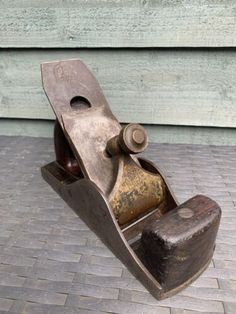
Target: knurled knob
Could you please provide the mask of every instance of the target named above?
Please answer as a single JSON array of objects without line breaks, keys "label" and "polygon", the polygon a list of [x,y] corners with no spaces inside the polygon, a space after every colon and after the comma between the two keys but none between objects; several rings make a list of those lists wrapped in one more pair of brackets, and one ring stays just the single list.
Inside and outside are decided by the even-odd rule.
[{"label": "knurled knob", "polygon": [[116,136],[112,138],[108,141],[106,149],[109,154],[113,156],[113,155],[117,155],[123,152],[130,154],[136,154],[144,151],[148,144],[148,139],[147,134],[145,130],[141,125],[137,124],[128,124],[128,125],[122,128],[118,136]]},{"label": "knurled knob", "polygon": [[136,154],[144,151],[148,144],[148,139],[147,134],[145,130],[141,125],[137,124],[129,124],[123,128],[122,129],[119,135],[119,143],[123,151],[124,151],[130,154]]}]

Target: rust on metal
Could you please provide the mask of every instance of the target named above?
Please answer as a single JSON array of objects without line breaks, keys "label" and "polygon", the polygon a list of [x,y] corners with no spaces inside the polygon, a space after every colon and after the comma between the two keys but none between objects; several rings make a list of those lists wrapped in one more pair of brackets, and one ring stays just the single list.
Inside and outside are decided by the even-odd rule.
[{"label": "rust on metal", "polygon": [[185,287],[202,273],[209,263],[213,254],[221,212],[219,206],[212,200],[202,195],[194,197],[183,204],[179,205],[166,179],[159,169],[149,161],[141,158],[137,154],[146,150],[148,139],[145,129],[140,124],[129,124],[122,127],[112,112],[95,77],[80,60],[68,60],[46,63],[42,64],[42,76],[44,88],[56,116],[54,135],[56,161],[42,167],[42,176],[67,203],[144,285],[156,298],[161,299],[174,294]]}]

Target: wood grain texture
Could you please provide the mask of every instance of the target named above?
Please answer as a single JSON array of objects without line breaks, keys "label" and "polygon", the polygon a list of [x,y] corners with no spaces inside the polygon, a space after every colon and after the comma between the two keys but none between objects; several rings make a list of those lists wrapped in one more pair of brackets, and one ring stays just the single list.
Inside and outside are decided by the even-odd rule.
[{"label": "wood grain texture", "polygon": [[84,0],[57,0],[53,1],[45,0],[40,1],[32,0],[0,0],[0,47],[7,47],[115,47],[223,47],[236,45],[236,3],[232,0],[195,0],[191,1],[185,0],[172,1],[168,0],[94,0],[90,1]]},{"label": "wood grain texture", "polygon": [[11,118],[54,119],[54,115],[42,88],[40,69],[41,62],[74,58],[79,58],[85,62],[97,78],[114,113],[121,122],[135,122],[149,124],[206,126],[221,127],[236,127],[236,88],[235,84],[236,78],[236,52],[231,50],[210,51],[200,50],[115,50],[41,50],[4,50],[0,50],[0,117]]},{"label": "wood grain texture", "polygon": [[[148,132],[149,142],[158,143],[169,143],[192,144],[215,145],[223,145],[236,146],[236,129],[228,128],[218,128],[196,127],[167,126],[154,125],[144,125],[144,126]],[[15,136],[45,137],[53,138],[53,132],[54,122],[52,121],[41,120],[7,119],[0,119],[0,135]]]}]

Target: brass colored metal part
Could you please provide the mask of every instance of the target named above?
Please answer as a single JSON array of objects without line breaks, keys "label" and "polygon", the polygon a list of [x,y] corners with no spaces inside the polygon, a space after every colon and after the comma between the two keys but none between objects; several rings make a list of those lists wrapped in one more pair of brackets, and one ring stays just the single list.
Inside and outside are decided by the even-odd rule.
[{"label": "brass colored metal part", "polygon": [[117,183],[114,188],[109,197],[109,200],[114,213],[120,225],[122,225],[132,221],[143,213],[151,209],[157,208],[161,203],[164,199],[165,191],[165,187],[164,183],[162,179],[159,175],[151,173],[143,169],[131,158],[128,158],[123,160],[123,165],[119,168],[122,173],[117,176],[121,178]]}]

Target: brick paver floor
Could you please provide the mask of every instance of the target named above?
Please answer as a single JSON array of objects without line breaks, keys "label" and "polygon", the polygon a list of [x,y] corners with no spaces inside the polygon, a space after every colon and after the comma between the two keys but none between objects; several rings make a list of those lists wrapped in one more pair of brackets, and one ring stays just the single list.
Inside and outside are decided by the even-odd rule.
[{"label": "brick paver floor", "polygon": [[214,259],[209,267],[197,281],[176,296],[160,302],[154,299],[58,196],[42,179],[39,170],[42,165],[53,160],[53,145],[51,139],[15,137],[0,137],[0,163],[1,167],[0,190],[0,314],[7,313],[43,314],[108,313],[186,314],[207,313],[236,313],[236,147],[220,147],[212,146],[155,144],[150,145],[145,155],[163,168],[178,198],[182,202],[196,194],[203,193],[215,199],[221,205],[223,213]]}]

